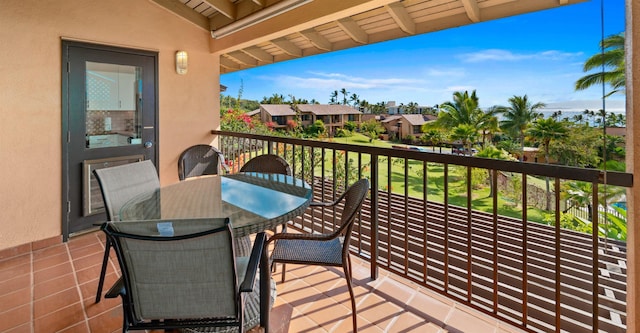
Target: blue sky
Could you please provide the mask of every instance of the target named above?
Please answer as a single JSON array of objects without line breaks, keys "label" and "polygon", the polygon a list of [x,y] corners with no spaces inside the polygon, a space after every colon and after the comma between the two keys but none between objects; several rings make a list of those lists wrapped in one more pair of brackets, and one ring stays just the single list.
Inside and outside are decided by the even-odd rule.
[{"label": "blue sky", "polygon": [[[329,103],[331,92],[344,88],[370,103],[395,100],[397,104],[415,102],[421,105],[433,105],[452,100],[453,91],[476,90],[481,106],[506,105],[510,96],[527,94],[532,101],[547,103],[551,109],[578,110],[601,108],[602,87],[576,92],[573,87],[576,80],[585,74],[582,69],[585,59],[598,52],[601,35],[601,1],[604,1],[604,22],[605,36],[622,32],[625,24],[624,0],[592,0],[584,3],[416,36],[303,58],[221,75],[221,84],[228,87],[226,94],[236,97],[243,82],[243,99],[260,100],[275,93],[298,98],[315,99],[321,103]],[[616,96],[607,101],[607,110],[619,112],[624,102],[624,96]]]}]

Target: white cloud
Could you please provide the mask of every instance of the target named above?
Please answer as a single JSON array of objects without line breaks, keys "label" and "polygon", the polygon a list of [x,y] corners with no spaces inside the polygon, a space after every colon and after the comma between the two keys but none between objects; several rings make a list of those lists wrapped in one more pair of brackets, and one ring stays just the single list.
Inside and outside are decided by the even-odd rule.
[{"label": "white cloud", "polygon": [[285,84],[288,88],[311,88],[319,90],[330,91],[343,88],[348,89],[396,89],[400,88],[409,89],[414,89],[426,83],[426,80],[407,78],[398,78],[394,77],[386,78],[371,78],[352,76],[339,73],[332,73],[310,72],[308,76],[299,76],[283,75],[268,78],[272,81]]},{"label": "white cloud", "polygon": [[582,55],[582,52],[571,53],[567,52],[562,52],[554,50],[543,51],[532,53],[515,53],[509,50],[493,49],[489,49],[471,53],[466,53],[458,55],[457,58],[461,59],[463,62],[474,63],[488,61],[518,61],[535,59],[536,60],[560,60],[576,58]]}]

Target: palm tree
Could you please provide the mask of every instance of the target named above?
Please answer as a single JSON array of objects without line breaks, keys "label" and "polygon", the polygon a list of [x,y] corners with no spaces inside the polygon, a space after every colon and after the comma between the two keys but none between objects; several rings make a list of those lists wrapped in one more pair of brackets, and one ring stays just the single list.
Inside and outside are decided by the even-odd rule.
[{"label": "palm tree", "polygon": [[437,119],[432,125],[442,128],[453,128],[462,124],[466,124],[475,125],[479,114],[483,113],[479,106],[479,101],[474,90],[470,96],[467,91],[463,92],[458,91],[453,93],[453,101],[448,101],[440,105],[440,112]]},{"label": "palm tree", "polygon": [[[529,136],[541,142],[544,149],[545,163],[549,165],[549,146],[551,141],[566,137],[567,133],[567,129],[565,124],[556,120],[553,118],[542,118],[535,121],[532,127],[527,132]],[[550,197],[549,178],[546,176],[546,191],[547,195],[546,202],[546,210],[550,210]]]},{"label": "palm tree", "polygon": [[413,114],[417,113],[418,103],[414,102],[409,102],[407,105],[407,113],[409,114]]},{"label": "palm tree", "polygon": [[353,102],[353,106],[356,107],[359,105],[360,101],[359,96],[357,94],[353,93],[349,98],[349,101],[352,102]]},{"label": "palm tree", "polygon": [[460,124],[452,129],[450,136],[452,140],[458,140],[462,141],[462,145],[465,147],[467,152],[471,152],[471,147],[472,143],[476,142],[478,135],[478,131],[476,127],[470,124]]},{"label": "palm tree", "polygon": [[330,98],[330,103],[328,104],[337,104],[338,92],[339,91],[335,90],[331,93]]},{"label": "palm tree", "polygon": [[583,90],[595,85],[605,83],[611,86],[614,89],[603,97],[607,97],[615,93],[624,92],[625,82],[625,56],[624,47],[625,41],[624,32],[618,34],[609,36],[601,41],[600,45],[604,52],[591,56],[585,63],[582,71],[587,72],[594,69],[600,69],[606,66],[609,70],[604,70],[584,76],[577,81],[575,85],[575,90]]},{"label": "palm tree", "polygon": [[340,91],[340,92],[343,96],[343,105],[347,105],[348,103],[348,98],[349,92],[345,89],[347,88],[342,88]]},{"label": "palm tree", "polygon": [[504,119],[500,123],[500,127],[506,131],[515,135],[519,139],[521,148],[520,161],[523,162],[524,152],[525,132],[532,122],[541,115],[536,110],[545,106],[545,104],[540,102],[534,103],[528,100],[527,95],[521,96],[514,96],[508,99],[509,106],[504,108],[502,115]]},{"label": "palm tree", "polygon": [[439,146],[440,150],[440,152],[442,152],[442,148],[439,144],[443,141],[444,137],[443,133],[440,130],[436,129],[428,129],[423,125],[422,129],[424,133],[421,137],[421,141],[423,141],[423,143],[430,143],[432,146],[432,150],[435,151],[435,146]]},{"label": "palm tree", "polygon": [[437,120],[432,123],[429,123],[429,127],[435,127],[443,129],[447,129],[454,128],[462,124],[472,125],[478,131],[490,131],[495,121],[495,115],[501,111],[501,107],[493,107],[485,112],[480,109],[479,105],[479,101],[475,90],[470,94],[467,92],[454,92],[453,97],[453,101],[449,101],[444,103],[439,106],[440,111]]}]

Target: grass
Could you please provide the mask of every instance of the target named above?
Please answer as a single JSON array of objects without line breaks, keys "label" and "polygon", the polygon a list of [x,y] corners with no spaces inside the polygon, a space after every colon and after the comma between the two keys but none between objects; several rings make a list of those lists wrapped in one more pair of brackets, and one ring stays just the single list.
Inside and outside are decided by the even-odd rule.
[{"label": "grass", "polygon": [[[391,192],[402,195],[406,192],[408,196],[422,198],[424,193],[423,182],[423,165],[422,161],[409,160],[407,171],[407,186],[405,190],[405,168],[403,159],[392,158],[390,171],[388,158],[380,158],[378,165],[378,180],[380,189],[386,191],[391,187]],[[450,167],[448,179],[449,204],[466,207],[467,203],[466,169],[458,167]],[[427,163],[427,200],[444,203],[444,165],[435,163]],[[472,209],[488,212],[493,212],[493,200],[488,186],[477,186],[472,191]],[[333,138],[326,141],[389,148],[396,144],[387,141],[375,140],[369,143],[369,138],[355,132],[352,137],[344,138]],[[509,200],[502,195],[498,195],[498,214],[515,218],[522,218],[522,207],[514,204],[513,200]],[[532,207],[527,208],[527,220],[542,222],[546,211]],[[362,154],[362,165],[370,165],[371,160],[369,155]],[[331,172],[333,164],[327,159],[325,167],[327,172]],[[352,159],[353,163],[357,163],[357,154],[347,154],[348,158]],[[539,182],[544,186],[544,180],[532,179],[532,183]],[[388,175],[392,176],[390,184]],[[450,151],[446,149],[443,153]]]}]

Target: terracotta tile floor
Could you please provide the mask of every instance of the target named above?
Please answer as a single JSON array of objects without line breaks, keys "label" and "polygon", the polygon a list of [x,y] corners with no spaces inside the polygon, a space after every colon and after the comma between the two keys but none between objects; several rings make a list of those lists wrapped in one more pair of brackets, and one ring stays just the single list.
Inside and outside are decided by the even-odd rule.
[{"label": "terracotta tile floor", "polygon": [[[94,301],[104,246],[104,239],[101,232],[95,232],[73,238],[67,243],[0,260],[0,332],[120,332],[122,317],[119,299],[104,299],[96,305]],[[379,279],[373,281],[369,277],[369,266],[364,262],[354,258],[354,278],[357,303],[359,332],[475,332],[522,332],[517,329],[471,310],[444,297],[406,282],[381,270]],[[271,314],[270,327],[272,332],[278,333],[295,332],[348,332],[352,331],[349,298],[344,278],[340,269],[305,266],[288,265],[286,283],[280,283],[280,265],[275,274],[278,296]],[[110,286],[119,276],[113,259],[109,268],[105,286]]]}]

